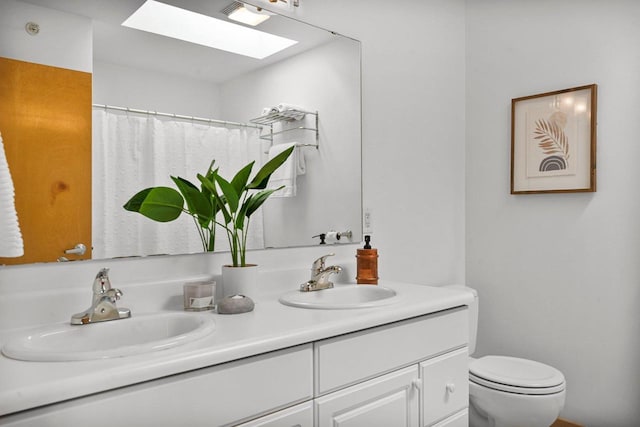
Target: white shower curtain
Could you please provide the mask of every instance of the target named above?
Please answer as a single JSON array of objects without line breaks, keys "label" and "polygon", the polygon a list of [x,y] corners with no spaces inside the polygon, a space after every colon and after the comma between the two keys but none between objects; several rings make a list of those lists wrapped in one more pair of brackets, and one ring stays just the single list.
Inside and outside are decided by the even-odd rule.
[{"label": "white shower curtain", "polygon": [[[202,244],[192,219],[189,215],[183,214],[175,221],[167,223],[158,223],[137,213],[127,211],[122,207],[134,194],[148,187],[163,186],[176,188],[169,175],[183,177],[199,187],[196,175],[205,173],[212,159],[215,159],[221,175],[230,180],[241,167],[256,159],[253,173],[257,172],[262,162],[262,146],[258,128],[231,128],[219,127],[200,122],[94,108],[93,115],[93,214],[93,258],[143,255],[189,253],[203,251]],[[259,209],[251,218],[247,248],[254,249],[264,247],[262,214]],[[217,227],[215,252],[229,250],[224,229]]]}]

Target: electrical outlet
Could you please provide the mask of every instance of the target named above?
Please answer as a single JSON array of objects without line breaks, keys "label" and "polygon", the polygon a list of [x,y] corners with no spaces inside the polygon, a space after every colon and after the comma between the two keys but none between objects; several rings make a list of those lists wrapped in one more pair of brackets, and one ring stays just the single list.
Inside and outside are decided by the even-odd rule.
[{"label": "electrical outlet", "polygon": [[373,233],[372,220],[372,216],[371,209],[367,208],[365,208],[363,216],[363,233],[366,234],[371,234]]}]

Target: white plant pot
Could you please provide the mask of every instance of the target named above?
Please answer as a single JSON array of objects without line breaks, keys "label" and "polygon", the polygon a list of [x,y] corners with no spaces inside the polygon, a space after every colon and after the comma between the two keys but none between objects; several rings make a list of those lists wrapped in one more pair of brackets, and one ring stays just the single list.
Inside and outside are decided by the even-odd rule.
[{"label": "white plant pot", "polygon": [[249,264],[243,267],[234,267],[230,265],[226,265],[222,266],[222,283],[223,297],[234,295],[242,295],[249,296],[254,291],[257,281],[258,265],[254,264]]}]

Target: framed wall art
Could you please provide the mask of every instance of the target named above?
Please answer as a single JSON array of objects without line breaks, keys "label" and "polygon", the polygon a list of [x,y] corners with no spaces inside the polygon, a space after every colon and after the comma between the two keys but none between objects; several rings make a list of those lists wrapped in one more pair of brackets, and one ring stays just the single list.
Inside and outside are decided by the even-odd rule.
[{"label": "framed wall art", "polygon": [[590,192],[596,192],[596,126],[597,84],[584,86],[512,99],[511,160],[511,194]]}]

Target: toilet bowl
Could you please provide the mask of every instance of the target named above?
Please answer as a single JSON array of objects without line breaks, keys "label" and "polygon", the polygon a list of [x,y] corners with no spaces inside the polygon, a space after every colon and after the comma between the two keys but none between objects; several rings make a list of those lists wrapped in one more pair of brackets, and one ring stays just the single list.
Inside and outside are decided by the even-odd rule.
[{"label": "toilet bowl", "polygon": [[[565,378],[559,370],[542,363],[526,359],[504,356],[486,356],[476,359],[469,357],[469,427],[549,427],[557,418],[565,403]],[[475,351],[478,316],[478,293],[471,288],[463,287],[474,294],[474,301],[469,307],[470,326],[469,339],[469,355]]]},{"label": "toilet bowl", "polygon": [[554,368],[541,363],[529,360],[503,356],[486,356],[479,359],[470,359],[469,369],[470,419],[470,427],[549,427],[557,418],[565,402],[565,379],[561,372]]}]

